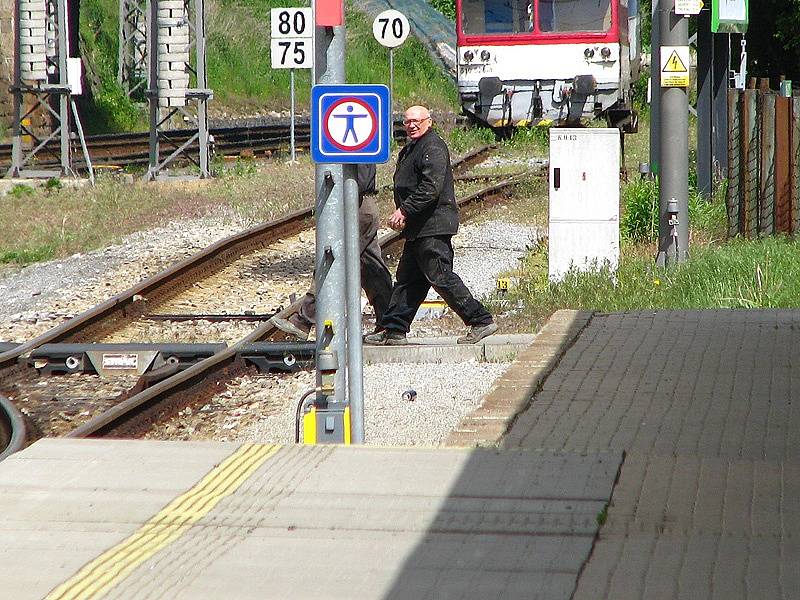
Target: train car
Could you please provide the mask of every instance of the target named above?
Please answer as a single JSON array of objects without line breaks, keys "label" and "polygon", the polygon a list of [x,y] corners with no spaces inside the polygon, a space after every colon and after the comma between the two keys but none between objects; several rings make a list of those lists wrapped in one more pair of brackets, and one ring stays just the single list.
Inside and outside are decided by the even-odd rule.
[{"label": "train car", "polygon": [[457,24],[457,81],[463,112],[471,118],[494,127],[520,126],[548,122],[575,124],[583,119],[605,116],[610,124],[629,132],[636,129],[636,116],[631,107],[632,86],[639,76],[641,59],[639,0],[456,0]]}]

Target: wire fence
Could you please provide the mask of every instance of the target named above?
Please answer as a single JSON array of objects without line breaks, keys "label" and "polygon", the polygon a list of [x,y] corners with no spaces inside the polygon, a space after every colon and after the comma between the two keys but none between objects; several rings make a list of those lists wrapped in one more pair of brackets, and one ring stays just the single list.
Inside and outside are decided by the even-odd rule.
[{"label": "wire fence", "polygon": [[784,97],[771,89],[728,90],[729,135],[728,140],[729,160],[727,198],[728,232],[730,237],[740,235],[750,238],[778,234],[791,234],[800,231],[800,96]]}]

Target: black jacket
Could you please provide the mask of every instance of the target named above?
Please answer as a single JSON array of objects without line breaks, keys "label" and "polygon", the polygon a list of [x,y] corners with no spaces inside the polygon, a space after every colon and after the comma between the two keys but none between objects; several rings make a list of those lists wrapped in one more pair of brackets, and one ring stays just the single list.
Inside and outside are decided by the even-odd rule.
[{"label": "black jacket", "polygon": [[395,204],[406,217],[406,225],[402,233],[406,239],[411,240],[421,237],[457,234],[458,227],[458,215],[449,152],[446,144],[436,132],[429,130],[419,139],[406,145],[400,152],[394,176],[394,196]]},{"label": "black jacket", "polygon": [[376,168],[375,164],[357,164],[356,177],[359,195],[359,201],[361,201],[365,195],[372,195],[377,193],[376,182]]}]

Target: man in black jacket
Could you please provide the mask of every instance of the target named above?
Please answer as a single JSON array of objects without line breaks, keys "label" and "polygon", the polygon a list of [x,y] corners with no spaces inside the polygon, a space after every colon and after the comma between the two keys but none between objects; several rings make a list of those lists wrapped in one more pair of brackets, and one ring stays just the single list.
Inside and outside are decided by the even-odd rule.
[{"label": "man in black jacket", "polygon": [[457,339],[459,343],[475,343],[498,330],[491,315],[481,303],[474,298],[458,275],[453,272],[453,251],[451,239],[458,231],[458,215],[449,152],[445,142],[431,128],[431,118],[427,107],[413,106],[405,112],[404,124],[410,141],[400,152],[394,177],[394,196],[396,209],[389,219],[389,227],[402,232],[405,241],[389,306],[378,324],[382,330],[364,337],[365,342],[378,345],[399,345],[407,343],[406,334],[417,311],[432,286],[469,328],[468,334]]},{"label": "man in black jacket", "polygon": [[[374,164],[358,164],[356,173],[359,195],[359,234],[361,285],[374,309],[377,323],[381,319],[389,303],[392,290],[392,282],[391,275],[383,259],[377,237],[379,226],[379,213],[376,201],[368,195],[376,194],[376,168]],[[313,286],[305,295],[297,312],[286,319],[274,317],[270,320],[275,327],[297,339],[307,340],[316,318],[316,304],[315,291]]]}]

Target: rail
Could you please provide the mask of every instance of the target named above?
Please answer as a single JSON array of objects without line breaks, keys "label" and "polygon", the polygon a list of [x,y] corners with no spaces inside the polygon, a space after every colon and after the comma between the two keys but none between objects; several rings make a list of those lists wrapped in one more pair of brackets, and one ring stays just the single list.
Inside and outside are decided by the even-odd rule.
[{"label": "rail", "polygon": [[12,402],[4,396],[0,395],[0,461],[24,447],[27,437],[27,432],[24,417]]},{"label": "rail", "polygon": [[[277,332],[272,323],[265,323],[239,342],[207,359],[197,362],[189,368],[126,398],[113,408],[93,418],[71,432],[67,437],[93,437],[134,435],[148,429],[150,425],[176,414],[186,406],[206,400],[229,381],[245,369],[245,365],[236,363],[237,349],[244,344],[266,340]],[[457,201],[460,208],[468,208],[502,200],[510,195],[523,176],[518,175],[478,191]],[[395,232],[383,236],[380,241],[382,249],[387,250],[398,245],[402,238],[400,233]],[[299,300],[279,313],[280,317],[286,318],[295,312],[300,304]],[[208,382],[213,382],[212,388]]]}]

